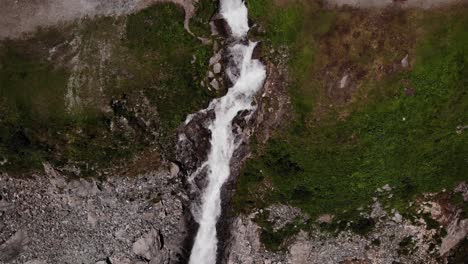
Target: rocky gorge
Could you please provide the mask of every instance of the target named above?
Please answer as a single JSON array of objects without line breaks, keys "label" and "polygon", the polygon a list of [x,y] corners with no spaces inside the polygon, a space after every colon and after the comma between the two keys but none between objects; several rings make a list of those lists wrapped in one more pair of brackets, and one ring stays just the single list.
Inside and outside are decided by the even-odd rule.
[{"label": "rocky gorge", "polygon": [[[87,161],[77,160],[65,165],[54,158],[42,161],[39,169],[19,175],[7,169],[0,177],[0,263],[89,263],[94,264],[115,263],[187,263],[198,227],[192,213],[194,201],[199,201],[207,181],[207,171],[196,172],[209,155],[211,134],[209,126],[215,116],[213,111],[201,111],[210,99],[224,94],[232,82],[227,48],[230,27],[214,12],[207,11],[209,19],[202,22],[210,28],[210,34],[199,35],[203,30],[189,22],[198,20],[196,11],[215,4],[211,1],[174,1],[185,10],[181,25],[187,35],[196,34],[208,51],[201,56],[196,50],[185,63],[199,67],[202,73],[189,81],[198,83],[196,89],[204,89],[208,95],[202,95],[199,103],[183,111],[179,119],[164,121],[165,108],[144,90],[131,93],[124,89],[125,96],[113,95],[110,104],[107,97],[106,78],[122,72],[132,80],[147,78],[118,65],[108,57],[118,56],[111,44],[101,45],[98,50],[112,50],[111,55],[101,52],[102,71],[98,74],[97,87],[85,77],[92,62],[84,61],[77,83],[100,92],[102,100],[96,104],[112,115],[102,138],[123,134],[132,145],[141,146],[131,158],[112,157],[113,162],[110,167],[96,165],[97,174],[89,176],[75,172],[89,167]],[[408,202],[409,211],[404,211],[388,202],[401,191],[393,184],[383,184],[372,190],[371,202],[357,209],[358,218],[344,220],[332,213],[312,215],[286,198],[265,205],[250,197],[244,208],[238,209],[239,200],[244,201],[241,179],[246,177],[246,161],[252,160],[264,150],[279,131],[286,130],[290,121],[297,118],[293,109],[296,103],[290,91],[295,81],[289,62],[295,58],[290,48],[272,45],[268,40],[268,28],[253,20],[251,36],[262,41],[254,51],[253,58],[262,60],[266,68],[266,81],[252,101],[257,111],[238,113],[231,124],[239,144],[230,161],[230,176],[221,191],[221,216],[217,226],[217,263],[460,263],[466,260],[468,225],[464,205],[468,200],[467,183],[459,182],[453,188],[427,192]],[[71,16],[56,18],[47,15],[48,20],[32,21],[27,25],[54,26],[57,22],[72,21],[84,15],[126,16],[144,9],[157,1],[107,1],[85,9],[68,9],[66,2],[60,4]],[[349,78],[333,80],[343,87],[338,93],[339,100],[352,96],[345,88],[359,85],[359,70],[348,65],[346,69]],[[256,189],[256,200],[269,201],[268,194],[276,189],[273,183],[267,182]],[[115,40],[124,38],[128,18],[110,24],[120,30],[115,36],[111,34],[103,37]],[[163,97],[166,83],[144,82],[143,86],[155,86],[156,96],[167,102],[175,98]],[[11,27],[1,33],[14,38],[25,32],[29,34],[31,26],[19,29]],[[71,57],[58,46],[59,54],[51,56],[54,63]],[[51,0],[43,12],[55,12],[57,4]],[[162,56],[143,53],[136,60],[154,59]],[[325,1],[326,6],[349,4],[338,1]],[[159,79],[162,71],[151,71],[151,79]],[[287,169],[296,170],[294,163],[286,160]],[[394,71],[403,71],[404,66],[393,66]],[[177,97],[168,107],[178,106]],[[150,39],[142,38],[137,41],[152,43]],[[131,65],[134,56],[125,55]],[[148,17],[143,18],[143,25],[150,23]],[[362,1],[365,8],[369,8],[369,1]],[[350,4],[355,5],[360,9],[358,0]],[[249,8],[256,3],[247,1]],[[406,4],[413,8],[413,0]],[[332,65],[327,74],[334,70]]]}]

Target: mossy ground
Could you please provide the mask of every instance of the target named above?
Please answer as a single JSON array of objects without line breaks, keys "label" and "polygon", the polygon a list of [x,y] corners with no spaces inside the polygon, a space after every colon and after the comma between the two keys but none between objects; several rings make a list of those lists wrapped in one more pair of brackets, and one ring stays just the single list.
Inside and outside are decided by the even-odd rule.
[{"label": "mossy ground", "polygon": [[[145,65],[146,73],[153,76],[153,80],[145,90],[145,94],[157,107],[162,123],[163,134],[170,137],[174,136],[175,128],[179,126],[188,114],[196,111],[205,107],[211,96],[207,89],[202,87],[201,83],[208,67],[208,60],[211,55],[211,47],[202,45],[199,40],[187,33],[183,27],[184,11],[180,8],[176,8],[172,5],[157,5],[128,18],[127,25],[127,46],[136,55],[139,62]],[[202,25],[207,26],[205,19],[207,6],[200,10],[203,15],[200,20],[205,21]],[[200,23],[197,19],[197,28],[201,28]],[[202,1],[201,3],[208,4]]]},{"label": "mossy ground", "polygon": [[[462,6],[432,11],[391,9],[366,11],[344,8],[336,10],[323,10],[320,6],[299,1],[280,1],[280,5],[267,5],[261,0],[249,1],[250,11],[254,19],[266,29],[266,33],[260,34],[271,48],[287,46],[291,53],[290,66],[291,83],[290,92],[295,119],[289,123],[288,128],[278,132],[265,146],[254,145],[254,157],[248,161],[238,183],[235,205],[240,211],[248,211],[254,208],[263,208],[273,203],[286,203],[300,208],[314,218],[321,214],[330,213],[335,215],[335,221],[360,221],[358,208],[365,210],[376,196],[376,189],[386,184],[393,187],[391,198],[381,197],[389,207],[405,213],[410,200],[425,192],[436,192],[468,179],[466,156],[468,152],[468,137],[466,131],[457,133],[457,127],[468,124],[467,66],[468,56],[467,8]],[[345,88],[339,89],[340,79],[348,73],[350,81]],[[410,57],[410,69],[402,68],[401,61],[407,53]]]},{"label": "mossy ground", "polygon": [[[211,50],[183,28],[184,10],[173,3],[158,4],[126,17],[101,17],[74,22],[66,26],[39,30],[32,38],[24,40],[5,40],[0,42],[0,160],[7,160],[0,169],[11,174],[20,175],[42,168],[42,162],[48,161],[60,168],[72,165],[81,169],[81,176],[94,175],[101,169],[117,166],[124,163],[131,167],[131,161],[138,165],[146,159],[135,159],[141,152],[146,156],[157,157],[161,154],[166,155],[171,151],[175,130],[188,114],[205,107],[212,95],[199,85],[207,66]],[[201,1],[199,10],[193,20],[195,32],[201,34],[209,29],[208,21],[213,2]],[[153,116],[147,117],[157,121],[157,127],[152,130],[142,128],[136,121],[136,115],[144,115],[147,109],[155,109]],[[130,108],[126,113],[112,108],[112,99],[125,100]],[[111,124],[125,116],[129,124],[129,129],[111,130]],[[150,107],[142,108],[145,103],[147,97]],[[70,97],[78,102],[70,105]]]}]

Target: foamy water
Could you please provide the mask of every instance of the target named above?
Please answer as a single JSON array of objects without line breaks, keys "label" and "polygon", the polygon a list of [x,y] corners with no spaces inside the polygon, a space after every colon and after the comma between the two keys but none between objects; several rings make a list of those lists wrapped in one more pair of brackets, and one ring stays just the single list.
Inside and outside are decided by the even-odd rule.
[{"label": "foamy water", "polygon": [[[236,64],[240,71],[239,75],[234,78],[234,86],[229,89],[226,95],[211,102],[208,108],[214,110],[215,118],[210,125],[211,135],[211,150],[206,161],[203,166],[208,166],[208,184],[202,195],[201,204],[194,211],[194,216],[199,225],[199,227],[191,253],[189,264],[212,264],[216,262],[217,246],[217,237],[216,224],[221,213],[221,188],[230,176],[230,162],[234,152],[238,146],[235,140],[235,136],[232,131],[232,122],[238,113],[244,110],[254,110],[253,99],[257,91],[261,88],[266,76],[265,66],[259,61],[251,59],[256,43],[250,42],[246,45],[242,44],[236,44],[228,50],[239,60]],[[230,26],[233,38],[240,39],[246,35],[249,29],[248,24],[247,8],[241,0],[221,0],[220,12]]]}]

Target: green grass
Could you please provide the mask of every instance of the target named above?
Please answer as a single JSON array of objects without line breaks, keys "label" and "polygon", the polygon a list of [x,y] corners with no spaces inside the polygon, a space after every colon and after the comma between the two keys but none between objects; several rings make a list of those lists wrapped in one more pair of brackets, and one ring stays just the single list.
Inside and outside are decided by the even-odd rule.
[{"label": "green grass", "polygon": [[[350,107],[352,113],[345,119],[337,117],[338,113],[331,111],[317,123],[310,119],[317,99],[314,86],[318,83],[304,85],[302,80],[309,80],[304,74],[309,71],[300,71],[290,92],[296,117],[288,129],[281,131],[263,148],[254,147],[254,158],[248,161],[238,183],[238,189],[234,205],[241,211],[247,211],[254,207],[261,208],[277,202],[287,203],[300,208],[314,217],[324,213],[336,214],[336,221],[342,220],[359,222],[357,208],[366,206],[370,204],[377,188],[389,183],[393,188],[393,197],[386,202],[404,213],[410,200],[424,192],[435,192],[445,188],[452,188],[456,183],[468,179],[467,163],[468,139],[466,132],[457,135],[455,127],[468,123],[467,69],[468,55],[468,32],[462,28],[468,23],[466,12],[427,15],[422,25],[428,33],[417,43],[416,62],[411,71],[387,76],[382,80],[368,80],[362,90],[369,91],[368,96]],[[273,185],[274,190],[262,196],[257,195],[266,181]],[[294,52],[291,68],[294,77],[296,67],[303,68],[300,56],[294,59]],[[405,85],[403,79],[416,91],[414,96],[406,96],[404,92]],[[300,39],[289,45],[287,36],[273,40],[295,47]],[[366,231],[368,225],[363,225],[364,229],[357,224],[357,229]]]},{"label": "green grass", "polygon": [[[202,45],[199,40],[187,33],[183,27],[184,10],[174,4],[159,4],[137,14],[129,16],[127,23],[127,44],[130,50],[137,54],[139,61],[148,66],[144,67],[151,71],[157,71],[158,78],[149,83],[145,93],[156,106],[162,122],[162,129],[165,136],[173,136],[175,129],[185,118],[189,114],[205,107],[211,97],[205,88],[201,87],[200,83],[206,72],[208,60],[210,55],[210,47]],[[196,63],[192,63],[193,55]],[[170,145],[170,140],[166,141]]]},{"label": "green grass", "polygon": [[[102,106],[102,102],[97,94],[98,87],[83,85],[78,91],[81,98],[86,100],[87,104],[76,111],[67,110],[66,94],[68,79],[70,75],[69,69],[55,62],[49,55],[50,49],[71,40],[71,33],[76,25],[71,25],[61,29],[55,28],[43,29],[36,33],[33,38],[25,40],[5,40],[0,45],[0,106],[2,110],[0,116],[0,157],[7,159],[7,163],[0,167],[0,171],[6,171],[14,175],[22,175],[34,170],[40,170],[43,162],[47,161],[58,166],[69,164],[76,165],[82,172],[81,176],[94,175],[96,167],[108,167],[110,160],[130,157],[135,145],[130,145],[130,138],[123,138],[123,134],[109,134],[109,126],[112,116],[99,110],[98,105]],[[95,23],[85,22],[82,36],[85,42],[84,46],[92,48],[93,43],[89,40],[93,34],[96,39],[96,32],[106,32],[110,27],[109,18],[98,18]],[[91,99],[84,97],[86,92],[90,93]],[[91,80],[94,73],[87,73]],[[92,56],[88,56],[83,60],[88,60]],[[91,48],[88,53],[95,53]],[[64,53],[65,57],[70,56]]]},{"label": "green grass", "polygon": [[211,0],[201,0],[196,3],[196,13],[194,17],[190,21],[190,30],[198,37],[210,37],[211,33],[209,23],[212,17],[216,12],[218,8],[217,3]]},{"label": "green grass", "polygon": [[296,41],[303,21],[303,13],[301,9],[304,6],[298,2],[287,6],[283,8],[278,8],[273,2],[266,0],[253,0],[248,2],[249,14],[250,17],[265,27],[267,39],[264,40],[271,42],[276,47],[283,45],[291,45]]},{"label": "green grass", "polygon": [[[5,157],[8,161],[0,170],[19,175],[41,169],[43,161],[48,161],[57,166],[74,165],[82,170],[81,176],[94,176],[96,172],[131,160],[137,153],[163,145],[159,151],[169,155],[173,146],[172,142],[176,135],[175,130],[188,114],[203,109],[212,96],[199,84],[207,69],[210,47],[203,45],[183,28],[184,12],[178,5],[158,4],[126,17],[101,17],[80,21],[64,27],[39,30],[32,39],[0,42],[0,161]],[[153,118],[157,121],[157,136],[143,129],[135,121],[136,109],[123,113],[117,112],[109,113],[102,110],[110,107],[111,100],[125,97],[132,106],[141,104],[143,94],[149,99],[151,107],[157,111]],[[49,50],[59,45],[58,54],[67,61],[76,55],[84,66],[75,75],[83,80],[75,91],[81,100],[80,106],[67,111],[65,98],[70,69],[55,60],[56,56],[49,57]],[[132,129],[128,131],[110,131],[110,123],[121,115],[128,119]],[[81,40],[76,53],[72,53],[68,43],[78,34]],[[204,12],[200,11],[194,19],[206,20],[210,5],[204,0]],[[103,46],[109,55],[105,62],[101,61],[101,53]],[[199,24],[200,30],[209,25]],[[200,12],[204,15],[202,19],[197,18]],[[120,34],[122,28],[126,28],[125,34]],[[192,55],[197,60],[192,64]]]},{"label": "green grass", "polygon": [[51,128],[63,122],[65,106],[63,98],[68,76],[68,72],[63,68],[55,67],[43,57],[40,45],[44,42],[54,43],[62,40],[62,36],[54,31],[44,31],[40,30],[34,41],[38,44],[36,50],[20,41],[16,42],[7,40],[0,44],[0,151],[0,158],[9,160],[5,167],[20,170],[31,167],[36,168],[41,166],[41,162],[45,150],[41,145],[40,138],[32,138],[30,134],[35,134],[37,130],[47,129],[44,122],[49,123]]}]

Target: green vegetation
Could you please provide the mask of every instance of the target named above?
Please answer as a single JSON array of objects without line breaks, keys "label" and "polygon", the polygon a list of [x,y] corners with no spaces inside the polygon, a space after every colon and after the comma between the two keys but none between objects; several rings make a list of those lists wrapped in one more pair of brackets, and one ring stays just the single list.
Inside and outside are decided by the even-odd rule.
[{"label": "green vegetation", "polygon": [[[183,27],[184,15],[183,9],[173,4],[160,4],[144,10],[137,14],[130,16],[127,21],[127,44],[130,50],[136,54],[139,62],[145,65],[144,69],[148,75],[156,74],[155,78],[149,83],[145,93],[157,107],[162,123],[162,132],[166,136],[173,137],[175,129],[189,114],[205,107],[211,97],[200,84],[206,72],[211,49],[209,46],[204,46],[194,37],[187,33]],[[170,144],[167,140],[165,143]]]},{"label": "green vegetation", "polygon": [[0,158],[8,160],[0,169],[17,174],[25,173],[33,169],[41,169],[43,161],[49,161],[60,167],[66,163],[78,161],[84,177],[93,172],[95,166],[106,164],[110,159],[128,157],[129,151],[120,147],[125,140],[122,134],[114,135],[109,135],[108,130],[111,116],[99,112],[96,108],[88,107],[76,112],[68,112],[66,99],[67,84],[70,73],[66,67],[56,65],[49,58],[49,49],[62,43],[70,37],[54,29],[39,31],[32,40],[4,41],[0,50],[0,60],[2,66],[0,72],[0,106],[2,110],[0,116]]},{"label": "green vegetation", "polygon": [[303,5],[296,4],[288,5],[283,8],[278,8],[268,0],[256,0],[248,2],[250,17],[267,27],[265,28],[267,40],[272,42],[274,46],[283,45],[292,45],[296,40],[301,28],[303,24],[303,20],[301,8]]},{"label": "green vegetation", "polygon": [[[74,166],[81,170],[80,176],[94,175],[100,170],[134,159],[138,153],[152,151],[160,146],[159,152],[170,153],[176,127],[185,119],[186,115],[204,107],[211,97],[200,84],[207,68],[210,50],[183,28],[184,10],[175,4],[158,4],[127,17],[103,17],[82,20],[67,26],[39,30],[33,38],[25,40],[5,40],[0,43],[0,162],[0,170],[19,175],[42,168],[42,162],[47,161],[60,168]],[[201,1],[204,9],[196,14],[197,28],[202,31],[209,28],[206,20],[211,7],[207,1]],[[144,128],[136,115],[157,123]],[[116,99],[121,100],[116,106],[110,102]],[[201,12],[204,18],[197,18]],[[75,104],[69,102],[76,99]]]},{"label": "green vegetation", "polygon": [[412,236],[408,236],[404,238],[399,242],[399,246],[398,253],[401,255],[408,255],[412,253],[414,251],[415,247],[415,243]]},{"label": "green vegetation", "polygon": [[301,229],[305,225],[298,220],[300,219],[296,219],[291,223],[287,224],[278,230],[274,230],[270,223],[268,221],[268,213],[269,212],[265,211],[258,215],[255,220],[262,228],[260,236],[262,242],[267,249],[273,251],[284,250],[283,243],[285,239],[294,235],[298,232],[300,227]]},{"label": "green vegetation", "polygon": [[190,21],[190,29],[196,36],[203,37],[208,37],[211,35],[211,31],[209,25],[210,20],[216,12],[218,8],[217,3],[210,0],[199,0],[196,4],[196,14]]},{"label": "green vegetation", "polygon": [[465,202],[462,194],[460,193],[454,193],[450,198],[450,202],[457,207],[462,210],[460,218],[468,218],[468,202]]},{"label": "green vegetation", "polygon": [[[280,10],[296,9],[301,2],[291,1],[290,7],[262,6],[260,1],[249,1],[252,15],[265,24],[266,35],[273,45],[286,45],[292,53],[290,69],[295,80],[290,90],[295,118],[286,129],[280,131],[264,146],[254,145],[254,157],[248,161],[238,183],[235,205],[240,211],[247,211],[254,207],[263,208],[273,203],[287,203],[300,208],[313,218],[324,213],[335,214],[335,222],[352,222],[351,229],[364,234],[374,225],[358,217],[359,210],[371,204],[373,196],[384,199],[389,208],[396,208],[404,214],[407,209],[408,201],[424,192],[435,192],[445,188],[453,188],[455,184],[468,178],[466,156],[468,152],[468,137],[466,131],[457,133],[457,127],[468,123],[468,69],[468,32],[463,28],[468,22],[465,9],[459,8],[441,13],[435,12],[411,11],[378,15],[394,22],[384,24],[385,30],[377,39],[371,29],[359,28],[360,32],[353,34],[352,29],[353,17],[361,26],[364,15],[358,11],[340,10],[333,11],[305,10],[302,18],[283,14],[275,15]],[[357,82],[360,89],[349,96],[352,100],[340,101],[327,93],[329,81],[324,79],[322,69],[332,70],[344,60],[345,67],[365,71]],[[411,70],[391,70],[373,73],[376,63],[399,64],[406,51],[390,50],[395,45],[385,46],[397,39],[404,39],[408,40],[400,45],[410,50],[414,60]],[[391,197],[379,195],[375,190],[388,183],[393,188]],[[330,43],[343,46],[334,51],[338,57],[329,54],[327,48]],[[295,36],[284,33],[287,27],[294,24],[295,29],[301,28]],[[309,23],[319,23],[324,20],[324,27],[317,27],[311,31]],[[362,46],[355,45],[360,35],[370,37],[362,42]],[[258,192],[269,188],[263,186],[272,186],[274,191]],[[364,46],[376,41],[376,48]],[[263,16],[266,8],[276,9]],[[343,44],[333,37],[343,37]],[[353,58],[357,46],[361,51]],[[308,36],[306,45],[301,34]],[[405,31],[412,36],[413,40],[404,35]],[[289,21],[278,24],[283,18]],[[309,22],[304,17],[314,17]],[[336,74],[343,74],[343,68]]]},{"label": "green vegetation", "polygon": [[64,39],[57,31],[46,31],[40,30],[33,41],[38,44],[36,49],[23,43],[8,40],[2,43],[0,47],[0,145],[1,160],[7,159],[6,168],[12,167],[19,170],[30,167],[36,168],[41,166],[41,160],[47,150],[42,146],[41,138],[31,138],[30,135],[38,130],[51,129],[64,121],[65,104],[63,99],[65,91],[68,72],[63,68],[56,68],[41,55],[41,46],[46,42],[54,44]]}]

